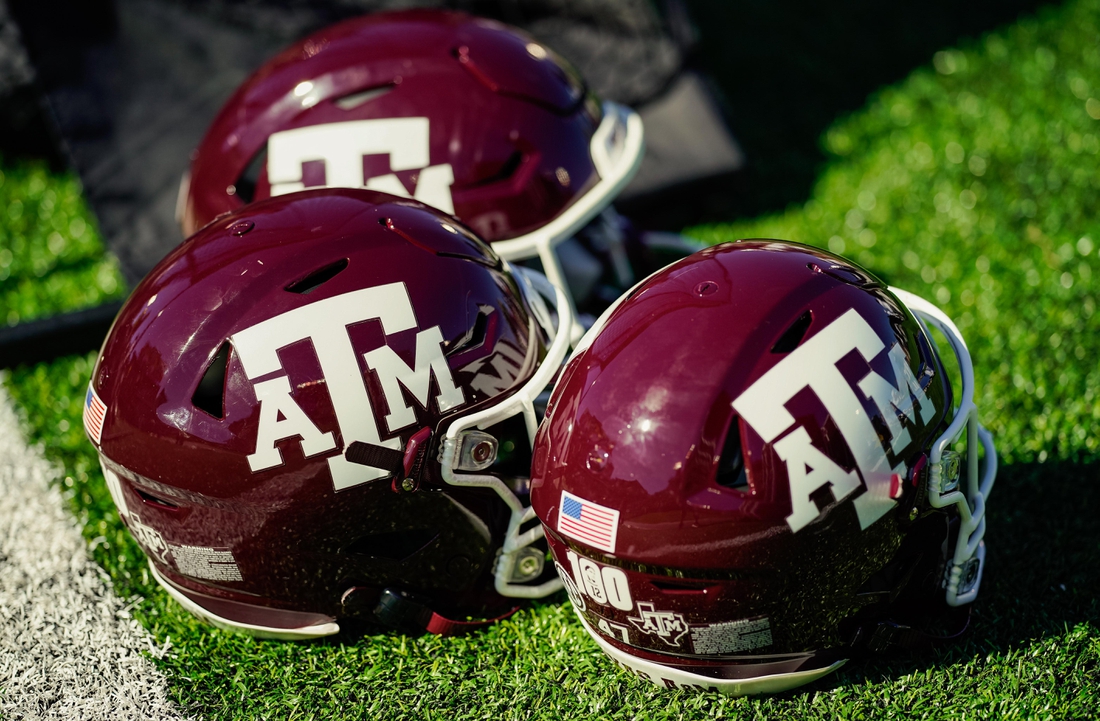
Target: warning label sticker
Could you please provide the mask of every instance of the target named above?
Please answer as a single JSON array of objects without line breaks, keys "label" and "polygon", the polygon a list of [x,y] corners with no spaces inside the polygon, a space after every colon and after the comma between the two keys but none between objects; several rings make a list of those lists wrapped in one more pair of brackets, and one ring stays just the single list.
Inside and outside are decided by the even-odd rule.
[{"label": "warning label sticker", "polygon": [[243,580],[231,550],[183,545],[171,545],[171,554],[178,570],[182,574],[190,577],[218,581],[239,581]]},{"label": "warning label sticker", "polygon": [[744,620],[691,627],[691,639],[694,653],[702,655],[707,654],[724,654],[761,648],[772,644],[772,636],[768,617],[758,619]]}]

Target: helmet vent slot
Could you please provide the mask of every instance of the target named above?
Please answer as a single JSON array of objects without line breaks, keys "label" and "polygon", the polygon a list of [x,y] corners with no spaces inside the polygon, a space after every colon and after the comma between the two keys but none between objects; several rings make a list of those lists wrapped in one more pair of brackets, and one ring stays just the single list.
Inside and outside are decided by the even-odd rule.
[{"label": "helmet vent slot", "polygon": [[251,159],[234,184],[232,192],[246,204],[252,202],[255,198],[256,189],[262,169],[266,166],[267,148],[265,144]]},{"label": "helmet vent slot", "polygon": [[342,97],[334,101],[335,105],[342,110],[349,111],[387,94],[396,87],[396,83],[391,82],[384,85],[361,90]]},{"label": "helmet vent slot", "polygon": [[380,559],[399,561],[406,559],[423,549],[438,538],[438,531],[430,529],[412,529],[400,531],[368,535],[360,538],[345,549],[345,553]]},{"label": "helmet vent slot", "polygon": [[145,505],[156,507],[166,510],[175,511],[179,509],[178,505],[152,495],[135,487],[135,489]]},{"label": "helmet vent slot", "polygon": [[481,347],[486,341],[489,325],[489,316],[495,309],[491,306],[482,306],[479,310],[473,326],[464,337],[460,338],[455,346],[447,351],[448,356],[464,351]]},{"label": "helmet vent slot", "polygon": [[707,593],[710,588],[714,587],[714,584],[683,582],[677,582],[662,580],[651,579],[650,584],[665,594],[674,595],[703,595]]},{"label": "helmet vent slot", "polygon": [[348,267],[349,261],[345,258],[337,261],[314,271],[304,278],[293,283],[285,288],[286,291],[304,295],[309,294],[325,283],[333,278]]},{"label": "helmet vent slot", "polygon": [[517,150],[512,153],[496,171],[491,174],[472,183],[470,187],[476,187],[505,181],[511,178],[520,167],[525,157],[521,151]]},{"label": "helmet vent slot", "polygon": [[216,418],[224,418],[224,397],[225,381],[230,345],[227,341],[222,344],[215,356],[206,369],[192,397],[192,403],[195,407]]},{"label": "helmet vent slot", "polygon": [[715,479],[716,483],[721,486],[734,489],[748,488],[748,482],[741,445],[741,438],[739,418],[735,417],[730,424],[718,461]]},{"label": "helmet vent slot", "polygon": [[805,334],[812,322],[812,312],[807,310],[789,327],[777,341],[771,350],[772,353],[788,353],[796,349],[801,342]]}]

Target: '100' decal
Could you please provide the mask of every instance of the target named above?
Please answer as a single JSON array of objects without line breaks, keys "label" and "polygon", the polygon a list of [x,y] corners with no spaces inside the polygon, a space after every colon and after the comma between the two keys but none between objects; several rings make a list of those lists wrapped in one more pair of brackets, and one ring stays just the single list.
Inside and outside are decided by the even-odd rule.
[{"label": "'100' decal", "polygon": [[[761,616],[747,619],[732,619],[703,623],[690,623],[687,616],[677,611],[659,607],[665,601],[659,593],[648,600],[634,600],[626,573],[621,568],[599,564],[568,549],[566,554],[569,570],[556,563],[557,569],[573,605],[579,614],[609,637],[630,645],[679,651],[701,655],[745,652],[772,645],[772,633],[769,618]],[[621,623],[604,616],[607,611],[588,607],[590,599],[596,606],[610,607],[624,614],[610,614],[630,623]]]}]

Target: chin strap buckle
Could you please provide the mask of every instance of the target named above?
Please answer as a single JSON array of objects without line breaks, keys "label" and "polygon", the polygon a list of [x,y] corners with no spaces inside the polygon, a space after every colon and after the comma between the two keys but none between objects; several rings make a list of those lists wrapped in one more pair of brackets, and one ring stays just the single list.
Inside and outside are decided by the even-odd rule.
[{"label": "chin strap buckle", "polygon": [[345,458],[350,462],[387,471],[392,480],[391,489],[396,493],[411,493],[419,490],[421,474],[432,436],[432,429],[423,427],[413,434],[407,442],[403,451],[360,441],[351,442],[345,451]]},{"label": "chin strap buckle", "polygon": [[896,648],[911,650],[919,650],[927,645],[929,639],[911,627],[884,620],[875,626],[866,643],[866,648],[873,653],[882,653],[891,649]]},{"label": "chin strap buckle", "polygon": [[403,592],[392,588],[388,588],[383,590],[373,611],[375,618],[385,626],[400,630],[415,630],[424,631],[426,624],[426,619],[431,613],[426,606],[418,602]]},{"label": "chin strap buckle", "polygon": [[861,646],[871,653],[878,654],[900,650],[920,652],[944,645],[957,639],[968,629],[970,617],[970,606],[948,609],[942,620],[947,627],[944,633],[934,633],[886,620],[859,629],[853,642],[853,646]]},{"label": "chin strap buckle", "polygon": [[431,633],[442,636],[456,635],[487,626],[509,617],[519,610],[519,606],[515,606],[502,615],[493,618],[473,620],[453,620],[433,611],[425,605],[399,589],[387,588],[383,590],[373,613],[376,619],[388,627],[403,630]]}]

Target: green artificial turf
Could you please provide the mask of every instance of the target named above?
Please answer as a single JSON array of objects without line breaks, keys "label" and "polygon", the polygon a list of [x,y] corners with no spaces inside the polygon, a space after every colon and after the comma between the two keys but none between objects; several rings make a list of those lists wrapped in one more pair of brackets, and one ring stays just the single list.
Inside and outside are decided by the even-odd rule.
[{"label": "green artificial turf", "polygon": [[[927,656],[851,664],[822,682],[778,696],[739,699],[656,689],[617,670],[585,635],[563,597],[537,604],[487,631],[460,638],[348,635],[313,643],[264,642],[204,628],[179,609],[149,578],[142,554],[121,526],[81,429],[81,405],[93,355],[10,372],[6,384],[23,411],[30,433],[64,469],[59,479],[95,553],[123,596],[142,596],[134,612],[161,644],[170,642],[174,652],[160,663],[169,672],[174,696],[189,709],[211,718],[790,718],[1095,718],[1100,716],[1100,439],[1100,332],[1096,306],[1100,274],[1100,0],[1085,0],[1053,8],[957,49],[949,49],[830,128],[823,139],[829,158],[807,202],[777,216],[690,231],[708,242],[755,236],[789,238],[833,249],[867,266],[890,282],[935,300],[957,320],[973,351],[983,420],[996,436],[1003,467],[989,504],[989,563],[970,632],[962,643]],[[22,318],[89,303],[121,292],[117,270],[104,256],[72,180],[29,167],[4,168],[0,212],[0,318]]]},{"label": "green artificial turf", "polygon": [[94,226],[94,220],[82,198],[79,184],[73,177],[52,175],[43,164],[24,163],[0,169],[0,327],[97,303],[123,294],[124,287],[114,259],[106,255]]}]

